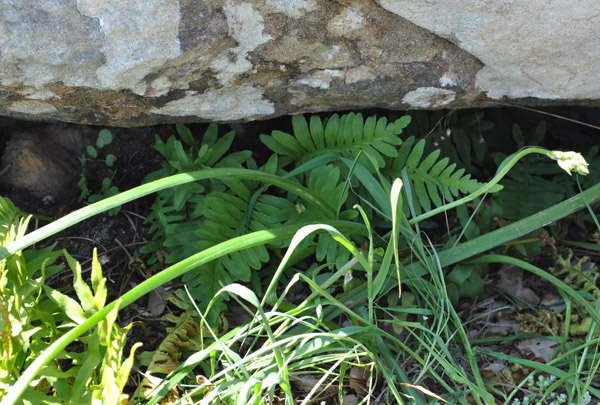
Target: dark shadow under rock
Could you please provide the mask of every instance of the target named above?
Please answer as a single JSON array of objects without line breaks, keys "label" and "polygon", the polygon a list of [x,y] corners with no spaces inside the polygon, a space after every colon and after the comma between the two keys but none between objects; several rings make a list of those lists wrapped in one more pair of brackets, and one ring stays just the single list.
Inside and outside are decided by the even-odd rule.
[{"label": "dark shadow under rock", "polygon": [[78,158],[93,135],[95,131],[89,127],[59,124],[50,124],[22,131],[15,131],[11,133],[2,158],[2,182],[4,187],[16,193],[25,192],[29,194],[32,207],[38,206],[42,203],[49,204],[70,195],[77,187],[77,180],[81,170],[81,164]]}]

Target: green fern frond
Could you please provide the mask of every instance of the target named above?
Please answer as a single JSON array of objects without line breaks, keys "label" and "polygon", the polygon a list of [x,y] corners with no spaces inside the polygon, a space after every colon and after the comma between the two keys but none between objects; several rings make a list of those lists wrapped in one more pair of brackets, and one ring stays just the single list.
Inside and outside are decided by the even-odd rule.
[{"label": "green fern frond", "polygon": [[165,239],[163,242],[163,246],[167,248],[169,252],[169,254],[166,259],[166,263],[169,264],[176,263],[198,252],[193,243],[201,239],[196,235],[196,231],[201,225],[201,221],[197,220],[187,220],[185,221],[171,224],[167,227]]},{"label": "green fern frond", "polygon": [[[224,192],[216,191],[208,194],[204,199],[205,209],[203,217],[203,223],[191,223],[188,229],[179,228],[177,234],[172,234],[165,244],[173,250],[167,261],[174,262],[188,256],[192,253],[206,249],[219,243],[248,232],[245,225],[248,208],[248,202],[236,195]],[[240,281],[247,282],[251,280],[253,271],[262,268],[264,264],[269,261],[269,254],[267,248],[263,245],[258,246],[224,256],[183,276],[183,280],[190,288],[194,297],[199,301],[200,308],[204,308],[220,288],[228,283]],[[250,223],[250,231],[274,227],[273,222],[261,223],[261,211],[257,210]],[[259,198],[258,208],[264,208],[266,198]],[[267,211],[275,212],[276,208],[272,206]]]},{"label": "green fern frond", "polygon": [[[176,210],[172,202],[173,190],[166,190],[158,195],[151,207],[151,212],[145,221],[152,224],[147,232],[152,235],[152,242],[143,246],[140,250],[141,253],[153,253],[162,248],[167,237],[167,230],[170,225],[178,222],[184,219],[185,215]],[[154,256],[149,263],[152,264],[158,260]]]},{"label": "green fern frond", "polygon": [[[201,240],[193,244],[196,249],[202,250],[226,240],[239,236],[246,232],[245,223],[248,206],[248,202],[235,195],[221,192],[212,192],[205,197],[206,208],[203,225],[197,229],[196,234]],[[265,245],[234,253],[221,259],[224,268],[237,280],[246,281],[250,280],[251,269],[260,269],[269,258]],[[251,221],[251,228],[255,224]]]},{"label": "green fern frond", "polygon": [[[472,193],[484,185],[472,178],[470,174],[466,174],[464,169],[456,169],[456,163],[450,164],[448,157],[438,160],[441,150],[435,150],[424,157],[425,139],[415,143],[415,137],[411,136],[404,141],[397,154],[389,166],[391,168],[382,170],[390,179],[403,178],[403,173],[405,169],[409,182],[402,191],[406,193],[407,188],[411,192],[413,205],[417,215],[424,211],[430,211],[434,207],[438,207],[453,200],[461,194]],[[491,191],[498,191],[501,187],[496,187]],[[408,209],[408,204],[404,204],[405,209]]]},{"label": "green fern frond", "polygon": [[[396,147],[403,142],[398,136],[410,121],[410,116],[405,116],[389,124],[384,116],[378,119],[374,115],[364,120],[362,114],[348,113],[339,117],[336,113],[327,119],[324,126],[319,116],[311,116],[309,124],[302,115],[292,117],[294,136],[281,131],[273,131],[271,135],[260,135],[261,141],[270,149],[280,155],[282,167],[293,162],[297,164],[306,161],[323,154],[336,154],[353,160],[361,150],[376,161],[379,168],[385,165],[384,156],[393,157],[397,154]],[[366,158],[360,160],[367,167],[371,167]]]},{"label": "green fern frond", "polygon": [[262,194],[258,199],[254,206],[250,223],[250,228],[254,230],[268,229],[282,225],[290,225],[305,221],[306,217],[302,213],[307,209],[299,202],[295,203],[286,198],[269,194]]},{"label": "green fern frond", "polygon": [[[171,257],[185,258],[187,253],[195,253],[190,245],[182,244],[182,237],[189,236],[187,229],[198,224],[197,220],[202,214],[204,207],[203,202],[206,185],[215,186],[207,181],[190,183],[177,187],[160,191],[157,195],[150,214],[145,222],[152,224],[148,233],[153,235],[152,242],[139,249],[143,253],[153,253],[150,264],[157,262],[154,252],[165,246],[175,247],[176,252],[171,252]],[[183,142],[172,136],[164,143],[157,135],[155,148],[164,158],[161,169],[151,173],[143,181],[149,182],[178,173],[202,169],[203,167],[220,166],[231,166],[236,162],[240,163],[248,159],[250,152],[243,151],[228,155],[224,160],[223,156],[230,147],[235,135],[232,130],[219,138],[217,124],[211,124],[207,127],[201,142],[195,139],[187,127],[183,125],[176,125],[177,131]],[[236,190],[236,182],[232,180],[229,185]],[[187,249],[177,249],[181,246],[187,246]]]},{"label": "green fern frond", "polygon": [[20,210],[13,204],[11,200],[0,196],[0,241],[3,240],[6,234],[10,228],[22,214]]},{"label": "green fern frond", "polygon": [[307,183],[307,187],[323,198],[323,199],[332,209],[337,210],[340,205],[345,201],[344,190],[344,184],[340,184],[340,169],[330,164],[324,166],[318,167],[310,171]]}]

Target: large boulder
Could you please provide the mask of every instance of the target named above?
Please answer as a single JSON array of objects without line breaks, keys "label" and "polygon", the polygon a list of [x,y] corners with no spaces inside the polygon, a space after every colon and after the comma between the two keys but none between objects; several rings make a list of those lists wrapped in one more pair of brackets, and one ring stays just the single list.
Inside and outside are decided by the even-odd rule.
[{"label": "large boulder", "polygon": [[121,126],[134,126],[176,122],[209,121],[244,121],[305,112],[375,108],[402,109],[482,107],[505,102],[534,105],[557,103],[598,104],[600,93],[600,4],[595,0],[536,2],[445,0],[253,0],[0,0],[0,115],[19,118]]}]

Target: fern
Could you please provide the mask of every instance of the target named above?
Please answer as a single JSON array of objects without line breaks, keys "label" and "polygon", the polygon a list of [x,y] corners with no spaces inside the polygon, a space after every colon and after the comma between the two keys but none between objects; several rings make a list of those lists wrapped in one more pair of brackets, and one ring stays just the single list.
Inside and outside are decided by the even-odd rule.
[{"label": "fern", "polygon": [[[198,250],[202,250],[226,240],[230,239],[245,233],[244,221],[248,207],[248,202],[235,195],[221,192],[212,192],[206,198],[206,204],[207,208],[204,217],[204,224],[195,233],[202,239],[193,244]],[[250,281],[251,269],[260,269],[262,264],[268,261],[269,257],[265,245],[227,255],[222,259],[223,265],[235,279],[242,281]],[[256,225],[256,221],[251,221],[251,232]]]},{"label": "fern", "polygon": [[[147,368],[140,386],[141,393],[147,400],[154,389],[163,382],[164,377],[170,374],[180,364],[180,360],[193,352],[198,351],[204,348],[211,331],[205,325],[203,331],[199,315],[182,288],[170,294],[167,301],[184,311],[179,315],[169,313],[163,316],[162,320],[173,323],[174,327],[168,327],[166,336],[154,352],[145,352],[140,354],[140,359]],[[227,330],[227,321],[225,317],[220,317],[218,326],[212,331],[219,336]],[[179,398],[179,392],[175,389],[170,391],[169,399],[174,401]]]},{"label": "fern", "polygon": [[[163,247],[168,236],[168,232],[169,226],[182,220],[186,217],[181,212],[177,211],[173,203],[169,203],[173,200],[171,194],[174,194],[173,190],[169,190],[170,192],[159,193],[151,207],[151,214],[147,217],[146,221],[151,223],[148,233],[153,235],[151,242],[143,246],[140,250],[141,253],[153,253]],[[152,264],[158,260],[154,254],[152,258],[148,263]]]},{"label": "fern", "polygon": [[[293,223],[304,223],[315,220],[326,219],[309,208],[300,208],[290,200],[271,194],[264,194],[259,197],[252,212],[248,226],[245,226],[249,208],[249,200],[252,190],[246,186],[244,182],[240,182],[238,193],[219,191],[210,192],[204,199],[203,224],[196,223],[178,225],[178,232],[174,232],[165,245],[174,249],[168,259],[169,262],[176,262],[194,252],[203,250],[222,242],[249,232],[272,228]],[[185,275],[183,280],[190,288],[194,297],[199,301],[199,305],[202,309],[221,287],[229,283],[238,281],[247,282],[252,280],[256,270],[260,269],[271,259],[267,246],[262,245],[230,254],[205,265]],[[218,311],[224,307],[220,303],[214,308]],[[336,199],[342,194],[338,185]]]},{"label": "fern", "polygon": [[307,187],[323,198],[323,199],[332,209],[337,210],[342,206],[347,196],[344,189],[344,184],[340,184],[340,169],[332,165],[324,165],[316,168],[310,171],[307,182]]},{"label": "fern", "polygon": [[[291,162],[302,163],[323,154],[335,154],[353,160],[362,151],[376,161],[378,168],[384,167],[385,163],[384,156],[393,157],[397,155],[396,146],[402,143],[398,136],[410,121],[410,116],[405,116],[388,125],[386,117],[377,118],[373,115],[364,122],[362,114],[349,113],[344,115],[340,118],[337,114],[331,116],[324,125],[319,116],[311,116],[310,125],[302,115],[294,116],[292,120],[294,136],[281,131],[273,131],[271,135],[260,135],[261,141],[270,149],[281,156],[281,166],[284,167]],[[364,157],[360,162],[366,167],[372,167]]]},{"label": "fern", "polygon": [[[293,116],[294,136],[280,131],[273,131],[271,136],[261,135],[262,142],[272,150],[282,156],[282,165],[292,163],[299,164],[323,154],[335,154],[354,161],[361,150],[368,155],[359,159],[358,163],[371,170],[378,169],[385,174],[390,182],[397,177],[402,177],[404,168],[409,182],[404,192],[411,190],[411,199],[416,215],[452,201],[461,194],[473,192],[484,185],[465,173],[465,169],[457,169],[456,163],[450,164],[450,158],[438,159],[441,153],[438,148],[424,157],[426,146],[425,139],[415,143],[414,135],[403,141],[398,136],[410,122],[410,116],[401,117],[388,125],[386,118],[369,117],[364,122],[362,115],[350,113],[339,117],[335,114],[327,120],[324,126],[319,116],[311,116],[309,125],[303,116]],[[369,195],[363,187],[359,187],[356,192],[362,196]],[[405,204],[404,208],[408,214],[409,205]],[[377,167],[373,167],[370,161],[374,161]],[[327,190],[323,195],[329,195],[331,191]],[[492,191],[498,191],[499,186]]]},{"label": "fern", "polygon": [[590,262],[590,258],[586,256],[578,260],[573,260],[573,251],[568,249],[565,257],[559,254],[555,247],[554,256],[556,265],[549,268],[550,273],[564,281],[569,286],[576,290],[583,290],[594,296],[596,299],[600,299],[600,290],[597,286],[597,282],[600,275],[598,269],[594,263]]},{"label": "fern", "polygon": [[[198,223],[197,219],[202,216],[204,194],[208,183],[194,182],[170,189],[163,190],[158,193],[151,208],[151,212],[145,223],[152,223],[148,233],[153,235],[152,242],[139,249],[143,253],[151,253],[150,265],[157,262],[155,252],[164,246],[179,246],[178,242],[172,239],[180,239],[190,235],[182,230],[197,227]],[[235,135],[232,130],[219,139],[217,124],[208,125],[201,143],[195,139],[187,127],[178,124],[176,128],[179,135],[187,146],[187,150],[184,149],[183,143],[172,136],[164,143],[157,135],[155,148],[164,158],[160,169],[146,176],[143,182],[148,182],[178,173],[196,170],[218,164],[220,160],[230,147]],[[184,252],[178,251],[176,256],[182,258],[193,253],[191,244],[182,243],[188,247]],[[228,161],[235,161],[243,155],[238,153],[227,157]],[[197,221],[188,223],[188,219]]]},{"label": "fern", "polygon": [[0,243],[5,244],[4,240],[7,234],[13,225],[17,225],[15,223],[18,218],[23,215],[22,213],[8,198],[0,197]]},{"label": "fern", "polygon": [[[396,178],[404,178],[405,182],[404,192],[407,199],[406,192],[411,191],[411,200],[416,215],[452,201],[462,193],[472,193],[484,185],[472,178],[470,174],[466,174],[464,169],[456,169],[456,163],[450,164],[450,160],[446,157],[438,160],[440,153],[439,149],[433,151],[423,158],[425,147],[425,140],[421,140],[415,144],[415,137],[411,136],[403,142],[396,157],[388,164],[389,168],[381,171],[392,180]],[[403,206],[408,211],[408,203]],[[497,187],[492,190],[496,191],[501,187]]]},{"label": "fern", "polygon": [[441,155],[449,158],[451,162],[456,163],[458,168],[463,168],[470,174],[479,178],[487,178],[495,168],[490,160],[485,158],[489,156],[487,144],[495,140],[489,133],[496,125],[484,118],[484,112],[480,111],[471,113],[435,111],[433,112],[419,111],[413,113],[413,119],[404,132],[407,136],[425,137],[431,147],[441,150]]},{"label": "fern", "polygon": [[[406,116],[389,123],[386,118],[369,117],[365,121],[361,114],[350,113],[340,116],[334,115],[325,120],[313,115],[308,121],[302,116],[292,117],[293,135],[274,130],[271,135],[261,135],[261,141],[275,153],[260,169],[248,151],[224,155],[234,136],[230,133],[218,139],[216,126],[210,126],[201,142],[196,141],[185,127],[177,126],[181,142],[172,137],[164,144],[158,137],[156,149],[166,158],[161,170],[148,178],[208,167],[224,167],[247,168],[280,175],[299,182],[318,195],[336,214],[336,218],[325,218],[297,197],[249,180],[231,179],[198,182],[159,193],[151,215],[153,239],[142,251],[150,252],[164,246],[170,251],[166,262],[174,263],[222,242],[249,232],[331,219],[355,219],[358,213],[352,209],[357,196],[349,193],[350,188],[359,196],[361,205],[371,207],[370,198],[376,199],[379,209],[387,202],[384,188],[376,190],[369,188],[379,175],[389,182],[398,177],[404,177],[415,213],[419,214],[454,200],[461,194],[475,191],[483,185],[445,158],[440,158],[440,150],[425,154],[425,140],[417,142],[411,136],[403,142],[399,135],[411,120]],[[235,282],[251,282],[258,285],[258,272],[270,259],[272,249],[286,246],[288,242],[282,241],[273,246],[260,246],[230,254],[199,267],[183,276],[183,280],[190,289],[200,308],[204,308],[222,286]],[[306,241],[306,248],[315,252],[317,259],[331,265],[339,264],[348,258],[348,253],[328,235],[317,235],[317,242]],[[214,307],[216,314],[225,307],[220,300]],[[356,170],[349,167],[353,161],[357,166]],[[291,172],[284,171],[289,166],[294,167]]]}]

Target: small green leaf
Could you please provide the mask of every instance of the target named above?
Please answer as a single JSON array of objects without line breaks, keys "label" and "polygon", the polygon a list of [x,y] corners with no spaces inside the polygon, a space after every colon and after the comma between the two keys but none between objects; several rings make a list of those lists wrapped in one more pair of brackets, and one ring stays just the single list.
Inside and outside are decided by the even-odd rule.
[{"label": "small green leaf", "polygon": [[174,197],[174,201],[173,205],[177,211],[181,210],[184,206],[186,202],[190,195],[191,184],[189,183],[178,187],[174,190],[176,190]]},{"label": "small green leaf", "polygon": [[98,154],[96,150],[92,145],[88,145],[86,149],[87,154],[92,158],[94,159],[97,158]]},{"label": "small green leaf", "polygon": [[271,156],[268,160],[263,167],[263,171],[267,172],[265,173],[275,174],[277,170],[278,166],[278,155],[274,153]]},{"label": "small green leaf", "polygon": [[482,293],[484,289],[483,281],[481,277],[477,272],[473,272],[469,278],[464,284],[460,286],[459,293],[461,297],[466,297],[473,298]]},{"label": "small green leaf", "polygon": [[207,128],[204,134],[202,142],[203,144],[212,145],[217,141],[218,135],[218,125],[215,123],[211,123]]},{"label": "small green leaf", "polygon": [[121,300],[119,299],[115,302],[115,307],[107,315],[98,325],[98,332],[99,336],[100,344],[107,347],[111,345],[111,332],[116,321],[118,315],[118,311],[121,304]]},{"label": "small green leaf", "polygon": [[101,265],[98,259],[97,249],[95,247],[93,251],[92,263],[91,278],[92,288],[96,293],[100,286],[101,280],[103,279]]},{"label": "small green leaf", "polygon": [[512,131],[513,138],[516,143],[518,149],[523,148],[526,144],[526,142],[525,137],[519,125],[515,123],[513,126]]},{"label": "small green leaf", "polygon": [[189,166],[190,164],[190,160],[185,151],[181,142],[177,141],[174,144],[174,151],[176,155],[177,158],[182,166]]},{"label": "small green leaf", "polygon": [[310,131],[313,137],[313,140],[318,150],[319,149],[325,149],[325,144],[324,131],[323,124],[319,116],[313,115],[310,119]]},{"label": "small green leaf", "polygon": [[64,311],[67,316],[72,320],[78,324],[81,324],[86,321],[86,317],[84,312],[79,304],[73,299],[45,285],[42,285],[48,297],[59,306],[60,309]]},{"label": "small green leaf", "polygon": [[209,166],[213,166],[228,150],[232,143],[235,137],[235,131],[231,131],[226,134],[217,140],[211,147],[209,156],[206,157],[205,164]]},{"label": "small green leaf", "polygon": [[546,134],[547,130],[547,126],[545,121],[541,121],[538,125],[533,132],[528,141],[529,146],[530,145],[540,145],[542,142]]},{"label": "small green leaf", "polygon": [[93,295],[91,290],[88,285],[84,281],[82,276],[81,265],[66,252],[65,251],[65,256],[70,267],[74,274],[73,286],[83,308],[86,313],[91,314],[94,312],[93,299]]},{"label": "small green leaf", "polygon": [[307,122],[303,115],[297,115],[292,117],[292,124],[295,136],[304,149],[308,151],[314,151],[315,147],[312,141],[310,133]]},{"label": "small green leaf", "polygon": [[460,264],[455,266],[453,270],[446,276],[447,282],[451,282],[459,286],[466,282],[466,280],[470,277],[474,270],[474,266]]},{"label": "small green leaf", "polygon": [[186,144],[190,146],[195,146],[196,142],[191,132],[185,125],[181,124],[176,124],[176,128],[177,132],[181,138]]},{"label": "small green leaf", "polygon": [[109,145],[112,141],[113,140],[113,136],[111,132],[107,129],[103,129],[99,132],[96,144],[98,148],[101,148],[105,146],[105,145]]},{"label": "small green leaf", "polygon": [[112,167],[113,166],[117,159],[115,155],[113,154],[108,154],[106,157],[105,162],[108,167]]},{"label": "small green leaf", "polygon": [[100,263],[97,257],[97,249],[94,249],[93,253],[92,266],[92,287],[94,291],[93,302],[93,307],[95,311],[100,311],[105,305],[107,296],[106,279],[102,275],[102,271]]},{"label": "small green leaf", "polygon": [[395,132],[399,133],[410,124],[411,120],[411,116],[409,115],[405,115],[398,119],[394,122],[394,128]]},{"label": "small green leaf", "polygon": [[[119,392],[122,392],[125,386],[130,375],[131,370],[134,364],[136,350],[144,345],[142,342],[137,342],[131,347],[129,356],[125,360],[116,371],[115,384]],[[121,352],[125,347],[120,347]]]},{"label": "small green leaf", "polygon": [[451,302],[454,307],[458,306],[459,302],[459,290],[458,288],[455,284],[451,283],[447,285],[447,294]]},{"label": "small green leaf", "polygon": [[100,354],[99,345],[99,341],[97,332],[94,332],[91,336],[85,351],[86,355],[85,360],[78,372],[72,387],[72,393],[71,398],[79,398],[84,395],[86,388],[90,383],[95,369],[101,362],[102,359]]},{"label": "small green leaf", "polygon": [[338,136],[338,131],[340,123],[339,115],[333,114],[327,121],[325,129],[325,142],[327,147],[334,147],[336,144],[336,139]]}]

